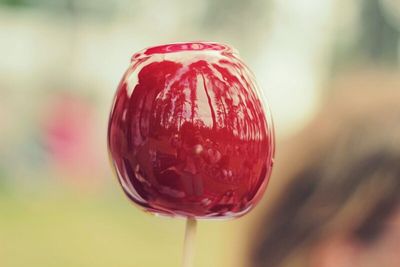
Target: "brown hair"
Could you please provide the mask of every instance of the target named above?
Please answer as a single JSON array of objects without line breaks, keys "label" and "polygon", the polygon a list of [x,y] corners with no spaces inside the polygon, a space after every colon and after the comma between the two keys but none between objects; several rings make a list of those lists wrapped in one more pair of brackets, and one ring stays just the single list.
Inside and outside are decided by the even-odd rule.
[{"label": "brown hair", "polygon": [[339,232],[349,233],[352,237],[364,243],[373,242],[383,228],[382,224],[400,204],[400,81],[394,76],[386,74],[362,75],[344,79],[336,84],[335,94],[329,96],[326,106],[312,122],[297,136],[287,143],[287,151],[283,151],[283,155],[277,158],[277,162],[281,161],[272,180],[285,180],[272,204],[268,209],[261,224],[257,229],[257,235],[251,256],[252,266],[262,267],[273,266],[307,266],[308,256],[314,244],[319,240]]}]

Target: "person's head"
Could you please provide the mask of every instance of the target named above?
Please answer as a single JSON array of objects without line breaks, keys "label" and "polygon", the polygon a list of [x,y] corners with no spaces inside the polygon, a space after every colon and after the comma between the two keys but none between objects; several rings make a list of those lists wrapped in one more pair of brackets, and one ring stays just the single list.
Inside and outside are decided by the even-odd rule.
[{"label": "person's head", "polygon": [[282,179],[286,181],[269,205],[267,212],[257,230],[251,257],[252,267],[361,267],[400,266],[400,84],[398,80],[386,77],[373,78],[366,76],[356,79],[346,79],[339,92],[329,97],[326,105],[313,122],[287,144],[287,149],[277,159],[277,171],[274,179]]}]

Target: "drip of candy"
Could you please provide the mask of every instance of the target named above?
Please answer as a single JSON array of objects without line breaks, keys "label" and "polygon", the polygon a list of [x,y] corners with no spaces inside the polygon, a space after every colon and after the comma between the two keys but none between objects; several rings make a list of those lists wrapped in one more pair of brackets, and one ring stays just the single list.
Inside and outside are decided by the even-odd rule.
[{"label": "drip of candy", "polygon": [[110,116],[108,132],[108,142],[111,158],[121,185],[126,194],[132,201],[148,211],[159,214],[195,218],[229,218],[243,215],[252,209],[261,197],[267,185],[272,168],[274,152],[274,131],[269,111],[263,103],[253,77],[248,69],[233,50],[227,46],[215,43],[194,42],[164,45],[150,48],[134,55],[130,65],[118,87]]}]

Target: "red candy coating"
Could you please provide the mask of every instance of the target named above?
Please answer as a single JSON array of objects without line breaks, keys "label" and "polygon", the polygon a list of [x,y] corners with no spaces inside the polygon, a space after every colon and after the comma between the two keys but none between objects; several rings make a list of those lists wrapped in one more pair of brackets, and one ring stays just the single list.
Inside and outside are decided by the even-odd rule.
[{"label": "red candy coating", "polygon": [[264,192],[269,179],[273,162],[274,148],[273,126],[268,109],[264,108],[259,92],[251,74],[245,65],[229,47],[215,43],[194,42],[165,45],[150,48],[134,55],[130,66],[119,84],[110,116],[108,132],[108,142],[111,158],[124,192],[135,203],[147,210],[158,214],[202,218],[225,218],[241,216],[253,208]]}]

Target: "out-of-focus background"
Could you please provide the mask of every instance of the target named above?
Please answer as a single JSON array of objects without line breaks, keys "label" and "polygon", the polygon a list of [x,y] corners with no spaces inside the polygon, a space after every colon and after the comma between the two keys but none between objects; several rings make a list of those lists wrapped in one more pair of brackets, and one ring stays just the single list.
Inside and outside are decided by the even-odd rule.
[{"label": "out-of-focus background", "polygon": [[[279,154],[279,144],[303,127],[316,112],[330,89],[329,84],[339,77],[364,70],[397,71],[399,63],[400,2],[395,0],[311,0],[307,1],[251,0],[158,1],[153,0],[0,0],[0,267],[39,266],[179,266],[184,227],[184,220],[153,217],[130,205],[118,185],[109,166],[106,145],[106,134],[108,114],[116,87],[134,52],[148,46],[162,43],[198,40],[216,41],[233,45],[255,74],[269,101],[275,120]],[[200,221],[195,261],[198,266],[240,266],[247,240],[247,232],[258,213],[263,209],[263,203],[251,214],[235,221]],[[272,182],[266,197],[274,190]]]}]

